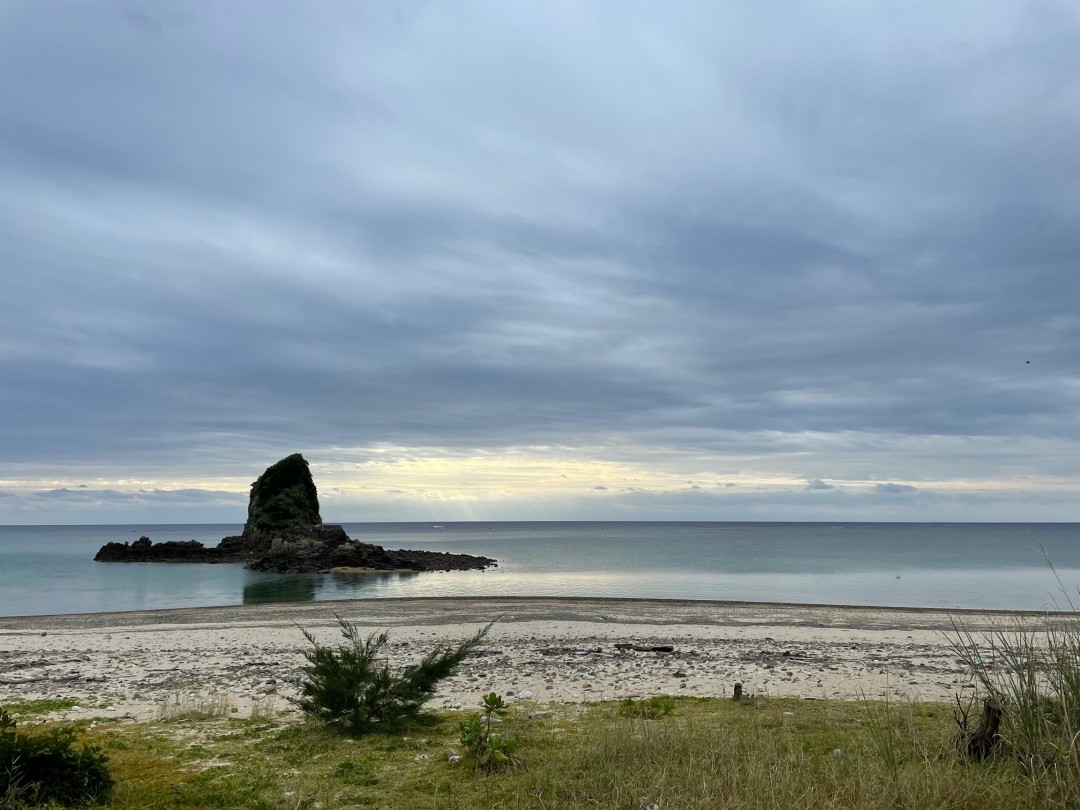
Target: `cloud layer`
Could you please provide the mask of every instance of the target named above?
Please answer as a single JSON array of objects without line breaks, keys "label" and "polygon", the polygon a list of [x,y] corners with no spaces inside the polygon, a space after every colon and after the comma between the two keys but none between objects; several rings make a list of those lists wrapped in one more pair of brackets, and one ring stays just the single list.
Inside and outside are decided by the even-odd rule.
[{"label": "cloud layer", "polygon": [[[67,4],[45,0],[0,11],[0,368],[1,521],[88,516],[68,497],[46,514],[31,495],[56,489],[244,491],[251,478],[282,454],[302,449],[340,496],[341,519],[409,517],[437,507],[452,515],[731,517],[1080,519],[1080,274],[1080,51],[1080,17],[1068,3],[834,8],[596,2],[591,4],[191,2]],[[626,481],[591,475],[613,464]]]}]

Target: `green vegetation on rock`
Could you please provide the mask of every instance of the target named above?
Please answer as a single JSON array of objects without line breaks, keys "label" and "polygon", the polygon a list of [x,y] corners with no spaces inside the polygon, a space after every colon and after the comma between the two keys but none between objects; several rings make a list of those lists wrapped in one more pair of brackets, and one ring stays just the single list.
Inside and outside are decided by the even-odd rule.
[{"label": "green vegetation on rock", "polygon": [[252,485],[245,534],[256,532],[264,534],[286,533],[304,530],[322,523],[316,487],[312,478],[307,460],[297,452],[270,466]]}]

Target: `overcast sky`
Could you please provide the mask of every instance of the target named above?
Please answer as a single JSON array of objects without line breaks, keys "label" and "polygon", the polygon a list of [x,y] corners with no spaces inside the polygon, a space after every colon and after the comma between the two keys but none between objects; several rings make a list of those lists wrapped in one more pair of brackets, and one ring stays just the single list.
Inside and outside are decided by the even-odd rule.
[{"label": "overcast sky", "polygon": [[615,519],[1080,520],[1080,13],[1072,2],[761,3],[320,1],[0,0],[0,523],[242,522],[250,482],[275,459],[300,450],[311,462],[328,520]]}]

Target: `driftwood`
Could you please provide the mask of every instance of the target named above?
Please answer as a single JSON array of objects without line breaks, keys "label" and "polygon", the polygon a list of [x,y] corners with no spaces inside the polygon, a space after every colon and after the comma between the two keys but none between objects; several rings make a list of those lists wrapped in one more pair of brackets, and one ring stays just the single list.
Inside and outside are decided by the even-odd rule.
[{"label": "driftwood", "polygon": [[673,653],[675,648],[671,645],[643,646],[627,643],[617,643],[614,645],[618,650],[626,651],[664,653]]},{"label": "driftwood", "polygon": [[988,757],[997,747],[999,740],[998,734],[1003,715],[1002,703],[996,697],[987,697],[983,704],[983,709],[978,724],[973,731],[967,732],[968,714],[961,706],[962,719],[956,718],[961,730],[958,739],[958,744],[969,759],[973,761],[979,761]]}]

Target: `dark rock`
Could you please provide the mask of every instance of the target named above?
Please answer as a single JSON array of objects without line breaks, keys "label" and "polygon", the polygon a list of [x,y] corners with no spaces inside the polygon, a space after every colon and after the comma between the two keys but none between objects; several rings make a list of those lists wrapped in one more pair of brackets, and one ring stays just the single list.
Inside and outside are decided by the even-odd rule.
[{"label": "dark rock", "polygon": [[266,536],[306,532],[309,527],[322,525],[316,486],[312,478],[308,463],[301,454],[295,453],[270,466],[251,486],[247,521],[243,532],[243,536],[261,535]]},{"label": "dark rock", "polygon": [[217,545],[222,554],[230,558],[245,559],[249,558],[253,555],[264,552],[269,550],[271,540],[253,536],[241,535],[224,537]]},{"label": "dark rock", "polygon": [[498,566],[495,559],[480,556],[421,550],[400,550],[387,552],[396,556],[400,563],[415,570],[426,571],[482,570],[488,567]]},{"label": "dark rock", "polygon": [[387,550],[380,546],[351,540],[340,525],[323,524],[307,534],[273,538],[264,544],[242,535],[224,538],[218,546],[208,548],[198,541],[170,541],[154,544],[146,537],[131,543],[112,542],[101,547],[94,559],[101,562],[164,562],[245,563],[250,570],[284,573],[323,573],[337,569],[367,571],[428,571],[481,570],[497,564],[495,560],[487,557],[420,550]]},{"label": "dark rock", "polygon": [[317,493],[307,462],[301,454],[294,454],[269,467],[252,485],[247,520],[242,534],[223,538],[216,547],[208,548],[196,541],[171,541],[155,544],[145,536],[132,543],[108,543],[100,549],[94,559],[103,562],[221,562],[244,563],[252,570],[286,573],[320,573],[339,569],[369,571],[417,571],[482,570],[497,563],[494,559],[478,556],[429,551],[387,551],[383,547],[351,540],[341,526],[321,523]]},{"label": "dark rock", "polygon": [[492,558],[462,554],[413,550],[389,551],[380,546],[352,540],[345,536],[344,542],[324,541],[315,543],[284,541],[267,555],[249,564],[251,570],[285,573],[312,573],[338,570],[360,572],[480,570],[497,564]]},{"label": "dark rock", "polygon": [[142,537],[132,543],[111,542],[101,547],[95,557],[95,561],[112,562],[215,562],[222,561],[217,549],[208,549],[201,543],[195,540],[181,541],[169,541],[155,545],[146,537]]}]

